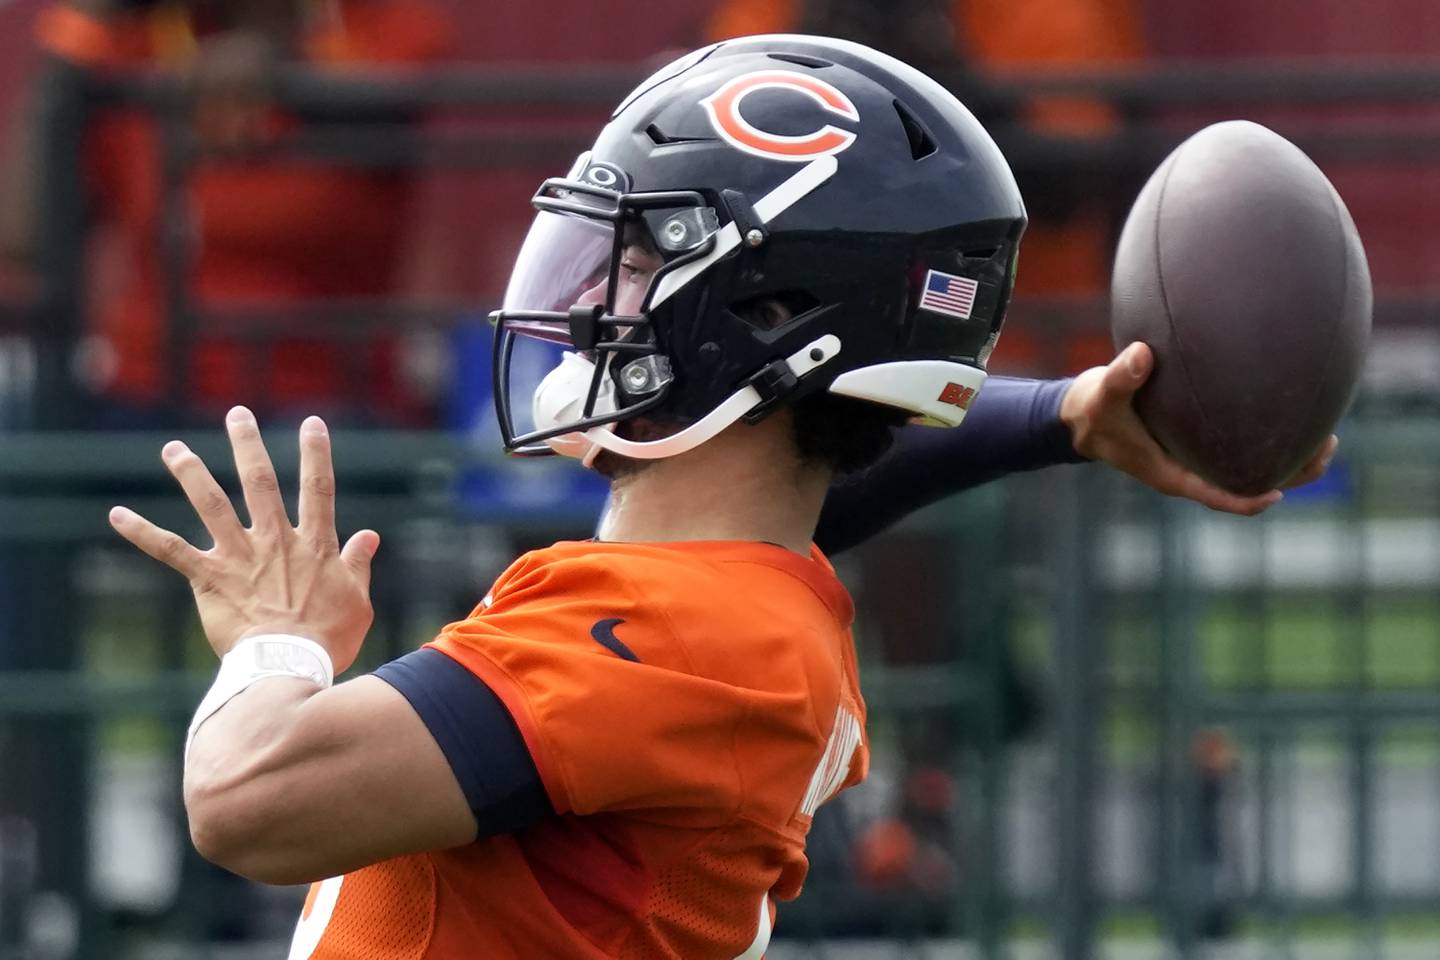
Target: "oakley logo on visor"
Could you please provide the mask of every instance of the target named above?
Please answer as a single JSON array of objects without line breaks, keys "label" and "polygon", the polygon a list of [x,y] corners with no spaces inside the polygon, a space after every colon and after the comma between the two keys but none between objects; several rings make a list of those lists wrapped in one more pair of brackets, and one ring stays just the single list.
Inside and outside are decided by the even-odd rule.
[{"label": "oakley logo on visor", "polygon": [[629,189],[629,178],[619,167],[604,161],[591,161],[583,175],[583,180],[601,187],[623,192]]},{"label": "oakley logo on visor", "polygon": [[759,90],[783,90],[804,95],[827,111],[851,121],[859,122],[858,111],[846,95],[831,84],[810,76],[779,70],[767,70],[744,74],[729,81],[713,94],[701,101],[716,132],[731,145],[745,152],[772,159],[791,162],[803,162],[844,151],[856,140],[856,134],[827,123],[812,133],[800,135],[783,135],[762,130],[743,119],[741,105],[746,96]]}]

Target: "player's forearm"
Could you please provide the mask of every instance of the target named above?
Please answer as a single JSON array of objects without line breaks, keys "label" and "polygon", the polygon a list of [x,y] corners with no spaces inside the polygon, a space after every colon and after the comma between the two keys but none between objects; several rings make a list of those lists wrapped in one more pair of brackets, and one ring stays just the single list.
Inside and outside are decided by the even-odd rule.
[{"label": "player's forearm", "polygon": [[[276,849],[286,832],[285,811],[278,809],[285,795],[287,775],[297,767],[296,730],[303,706],[321,689],[301,679],[274,678],[241,692],[199,728],[187,753],[184,777],[184,798],[192,839],[202,856],[234,872],[262,881],[281,882],[274,874],[276,867]],[[290,811],[299,819],[306,817],[304,809]]]},{"label": "player's forearm", "polygon": [[839,482],[828,493],[815,538],[821,549],[831,554],[854,547],[907,515],[945,497],[1012,473],[1085,459],[1075,452],[1068,427],[1060,420],[1060,405],[1072,380],[1039,381],[994,376],[980,392],[961,426],[950,430],[911,428],[901,431],[894,448],[879,463],[861,475]]},{"label": "player's forearm", "polygon": [[476,823],[438,748],[402,697],[381,680],[365,677],[323,690],[302,680],[274,679],[254,684],[207,720],[196,733],[185,767],[185,801],[193,840],[201,855],[236,873],[266,883],[298,883],[334,876],[395,856],[458,845],[474,840]]}]

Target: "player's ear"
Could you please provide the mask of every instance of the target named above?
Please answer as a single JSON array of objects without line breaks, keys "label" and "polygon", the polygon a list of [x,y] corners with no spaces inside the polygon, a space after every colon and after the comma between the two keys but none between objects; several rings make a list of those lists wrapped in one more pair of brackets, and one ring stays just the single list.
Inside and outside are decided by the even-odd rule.
[{"label": "player's ear", "polygon": [[763,311],[764,321],[767,329],[775,329],[787,322],[792,316],[791,312],[782,302],[777,299],[770,298],[763,301]]},{"label": "player's ear", "polygon": [[732,308],[733,312],[748,323],[761,330],[774,330],[790,320],[793,315],[792,311],[778,297],[766,295],[754,297],[737,304]]}]

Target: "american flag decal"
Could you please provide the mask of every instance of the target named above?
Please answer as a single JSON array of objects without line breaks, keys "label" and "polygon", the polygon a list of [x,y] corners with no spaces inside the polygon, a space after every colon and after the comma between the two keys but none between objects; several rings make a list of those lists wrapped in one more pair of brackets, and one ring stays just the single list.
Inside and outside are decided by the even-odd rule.
[{"label": "american flag decal", "polygon": [[919,308],[965,320],[970,319],[978,286],[975,280],[929,269],[919,303]]}]

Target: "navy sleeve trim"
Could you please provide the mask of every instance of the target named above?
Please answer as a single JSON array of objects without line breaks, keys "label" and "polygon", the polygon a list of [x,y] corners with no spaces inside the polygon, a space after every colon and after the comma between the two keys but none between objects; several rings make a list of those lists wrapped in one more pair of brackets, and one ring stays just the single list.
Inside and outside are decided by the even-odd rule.
[{"label": "navy sleeve trim", "polygon": [[481,680],[462,665],[434,648],[423,648],[379,667],[373,674],[391,685],[407,699],[442,750],[477,819],[480,837],[519,830],[554,812],[520,730],[498,696]]},{"label": "navy sleeve trim", "polygon": [[961,426],[953,429],[901,428],[893,448],[874,467],[854,477],[842,479],[828,493],[816,533],[816,542],[826,553],[835,554],[863,542],[909,514],[943,498],[1011,473],[1085,460],[1075,452],[1068,427],[1059,419],[1060,406],[1072,380],[1044,381],[991,376],[979,393]]}]

